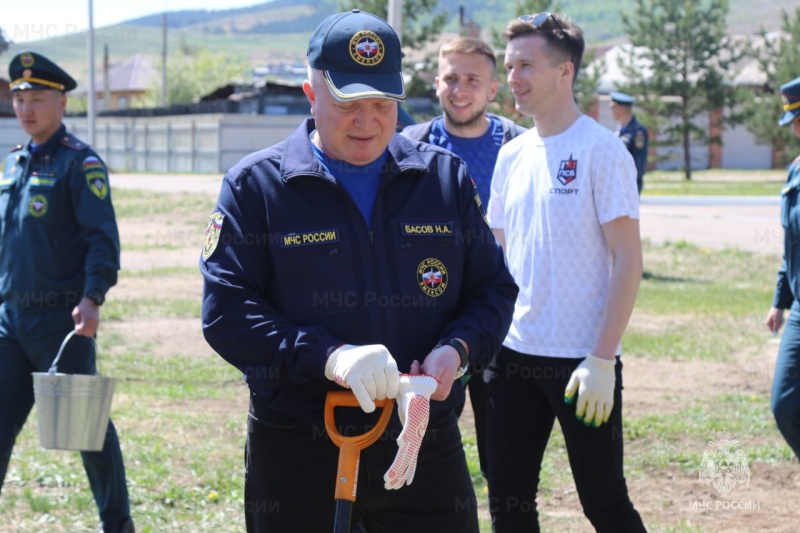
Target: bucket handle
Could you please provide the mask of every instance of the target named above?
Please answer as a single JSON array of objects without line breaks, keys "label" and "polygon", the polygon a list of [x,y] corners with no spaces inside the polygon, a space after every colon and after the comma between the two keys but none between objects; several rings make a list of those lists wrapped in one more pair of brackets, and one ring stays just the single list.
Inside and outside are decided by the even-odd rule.
[{"label": "bucket handle", "polygon": [[[77,333],[73,328],[66,336],[62,342],[58,352],[49,369],[48,372],[49,375],[53,375],[57,373],[57,364],[60,359],[65,348],[70,339]],[[96,357],[97,355],[97,347],[94,339],[90,337],[90,339],[95,346]],[[99,371],[96,369],[96,374],[99,375]],[[100,359],[97,356],[96,359]]]}]

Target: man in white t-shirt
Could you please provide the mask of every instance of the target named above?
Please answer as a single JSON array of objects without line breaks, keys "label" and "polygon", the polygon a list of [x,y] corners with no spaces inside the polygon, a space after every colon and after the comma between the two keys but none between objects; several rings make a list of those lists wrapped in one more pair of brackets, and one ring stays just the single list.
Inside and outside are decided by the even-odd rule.
[{"label": "man in white t-shirt", "polygon": [[580,112],[574,100],[573,86],[585,46],[581,29],[562,15],[542,13],[513,20],[503,34],[508,41],[505,58],[509,85],[520,113],[533,117],[536,127],[501,147],[493,176],[488,211],[489,222],[506,253],[509,267],[520,289],[511,328],[501,350],[489,368],[488,450],[490,505],[495,533],[539,530],[535,498],[543,455],[556,418],[562,428],[571,467],[584,513],[597,531],[615,532],[646,531],[641,519],[629,498],[623,472],[621,340],[633,309],[642,273],[642,260],[635,164],[625,147],[614,134]]}]

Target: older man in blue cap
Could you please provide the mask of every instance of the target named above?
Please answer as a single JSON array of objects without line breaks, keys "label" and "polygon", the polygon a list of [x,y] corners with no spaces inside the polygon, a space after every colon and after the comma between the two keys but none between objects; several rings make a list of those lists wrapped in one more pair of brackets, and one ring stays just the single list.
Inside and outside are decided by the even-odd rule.
[{"label": "older man in blue cap", "polygon": [[482,366],[496,353],[509,326],[518,289],[476,200],[476,190],[463,161],[448,151],[396,134],[397,103],[405,98],[399,38],[384,19],[355,10],[331,15],[319,25],[308,43],[309,78],[303,85],[313,115],[283,142],[250,155],[228,171],[208,225],[200,265],[204,280],[202,319],[204,336],[215,351],[244,374],[251,396],[246,450],[245,513],[248,532],[325,531],[334,526],[338,449],[327,437],[322,418],[328,391],[351,389],[361,407],[343,411],[336,420],[349,435],[361,435],[376,425],[375,400],[395,398],[399,409],[378,441],[362,451],[352,518],[368,531],[478,533],[476,500],[462,445],[451,386],[471,366]]},{"label": "older man in blue cap", "polygon": [[637,120],[632,108],[635,101],[634,97],[623,92],[613,91],[610,93],[612,114],[619,127],[617,133],[633,157],[637,171],[637,186],[640,195],[643,188],[643,177],[646,171],[649,145],[649,133],[642,123]]},{"label": "older man in blue cap", "polygon": [[[775,368],[771,400],[771,408],[779,429],[796,456],[800,459],[800,381],[797,376],[800,365],[800,155],[789,166],[787,182],[781,192],[781,222],[784,228],[784,258],[778,273],[777,282],[772,304],[764,323],[775,335],[784,323],[784,310],[788,308],[790,312],[782,337]],[[800,77],[781,86],[780,90],[783,103],[783,112],[778,121],[779,126],[791,125],[795,136],[800,138]]]},{"label": "older man in blue cap", "polygon": [[[36,52],[23,52],[12,58],[9,68],[14,111],[29,140],[13,149],[6,158],[0,188],[0,487],[5,476],[14,443],[34,403],[32,372],[47,372],[68,332],[77,333],[67,344],[57,371],[70,374],[96,374],[95,337],[99,323],[99,310],[110,287],[116,284],[120,250],[119,238],[105,165],[90,147],[66,131],[62,121],[66,105],[66,93],[76,87],[76,81],[56,64]],[[105,532],[133,532],[123,460],[115,427],[109,420],[103,449],[98,452],[80,452]]]}]

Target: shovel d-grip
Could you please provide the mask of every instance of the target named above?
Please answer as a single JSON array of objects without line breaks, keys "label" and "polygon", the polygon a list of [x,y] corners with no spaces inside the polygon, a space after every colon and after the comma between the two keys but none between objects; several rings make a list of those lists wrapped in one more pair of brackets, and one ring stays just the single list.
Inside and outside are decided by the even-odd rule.
[{"label": "shovel d-grip", "polygon": [[335,407],[351,407],[360,408],[358,401],[351,391],[331,391],[327,394],[324,413],[325,427],[331,441],[340,448],[335,491],[336,511],[334,533],[344,533],[350,531],[350,514],[353,502],[356,500],[358,471],[361,451],[377,441],[387,426],[393,410],[394,399],[375,400],[376,407],[382,409],[379,419],[373,428],[366,433],[355,436],[344,436],[339,432],[335,423],[334,413]]}]

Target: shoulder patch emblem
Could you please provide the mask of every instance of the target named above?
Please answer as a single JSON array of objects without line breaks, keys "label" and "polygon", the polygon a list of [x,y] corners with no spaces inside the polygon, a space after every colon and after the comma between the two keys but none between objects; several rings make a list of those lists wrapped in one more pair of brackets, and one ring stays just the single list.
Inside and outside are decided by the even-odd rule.
[{"label": "shoulder patch emblem", "polygon": [[437,297],[442,295],[447,288],[448,282],[448,275],[446,267],[440,260],[433,258],[425,258],[419,265],[417,269],[417,278],[420,289],[427,295],[431,297]]},{"label": "shoulder patch emblem", "polygon": [[209,220],[205,234],[202,252],[202,258],[205,262],[213,253],[216,250],[219,240],[224,219],[224,216],[221,212],[217,211],[210,215]]},{"label": "shoulder patch emblem", "polygon": [[104,164],[96,156],[89,156],[82,162],[82,169],[85,175],[88,187],[93,194],[102,200],[106,198],[108,194],[108,180]]},{"label": "shoulder patch emblem", "polygon": [[643,130],[638,130],[635,135],[634,139],[634,143],[636,147],[636,148],[640,149],[644,148],[646,139],[645,140],[645,135]]}]

